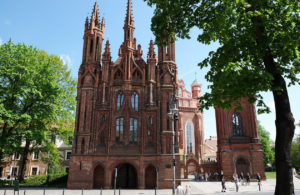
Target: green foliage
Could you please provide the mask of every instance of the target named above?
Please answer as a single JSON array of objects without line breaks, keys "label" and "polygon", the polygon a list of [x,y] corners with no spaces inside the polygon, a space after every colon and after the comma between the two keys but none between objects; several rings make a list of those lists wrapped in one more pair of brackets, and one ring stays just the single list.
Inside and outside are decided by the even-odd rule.
[{"label": "green foliage", "polygon": [[275,153],[274,150],[272,150],[270,146],[271,142],[270,137],[270,133],[263,128],[260,124],[259,122],[258,125],[258,132],[261,144],[261,147],[263,151],[264,161],[265,168],[268,168],[270,164],[272,166],[274,162]]},{"label": "green foliage", "polygon": [[276,172],[265,172],[265,174],[268,180],[269,179],[276,179]]},{"label": "green foliage", "polygon": [[65,187],[67,182],[67,173],[63,172],[60,173],[45,175],[34,176],[24,180],[24,183],[21,184],[21,186],[35,186],[35,187],[48,185],[50,187]]},{"label": "green foliage", "polygon": [[5,154],[10,154],[15,151],[22,151],[21,143],[26,141],[30,143],[30,152],[37,148],[43,151],[52,151],[52,155],[49,159],[53,164],[57,163],[57,153],[56,149],[49,138],[54,135],[58,135],[64,138],[68,135],[72,134],[74,122],[76,82],[71,76],[65,64],[61,60],[58,56],[53,55],[49,55],[44,51],[38,49],[24,44],[15,44],[10,40],[9,42],[0,46],[0,151],[0,155]]},{"label": "green foliage", "polygon": [[299,135],[293,140],[291,148],[291,156],[292,166],[298,170],[300,169],[300,135]]},{"label": "green foliage", "polygon": [[[250,97],[249,101],[253,104],[256,100],[259,112],[269,112],[269,108],[266,106],[260,93],[270,91],[281,91],[281,89],[273,85],[274,76],[271,72],[284,76],[292,85],[300,82],[296,75],[300,73],[300,62],[299,48],[300,38],[299,27],[300,23],[299,16],[300,4],[298,0],[269,0],[249,1],[239,0],[235,1],[229,0],[204,0],[200,1],[192,0],[179,1],[161,0],[144,0],[151,6],[155,5],[155,9],[151,27],[156,37],[157,44],[166,44],[168,39],[174,39],[174,33],[180,38],[190,38],[189,31],[195,27],[201,29],[200,33],[198,36],[198,41],[207,44],[218,41],[221,46],[215,51],[211,51],[208,58],[199,63],[200,68],[211,66],[205,78],[212,84],[209,87],[210,91],[200,98],[201,105],[200,109],[207,109],[212,106],[217,106],[224,109],[228,109],[242,97]],[[266,67],[266,57],[271,57],[276,68],[271,70]],[[239,102],[235,106],[239,107]]]}]

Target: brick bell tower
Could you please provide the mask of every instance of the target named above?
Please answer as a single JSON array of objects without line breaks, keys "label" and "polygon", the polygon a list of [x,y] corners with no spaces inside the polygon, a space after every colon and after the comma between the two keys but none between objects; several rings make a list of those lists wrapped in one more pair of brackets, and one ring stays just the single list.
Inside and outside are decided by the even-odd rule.
[{"label": "brick bell tower", "polygon": [[236,112],[234,107],[230,110],[222,110],[215,106],[215,109],[217,132],[218,141],[217,146],[218,146],[217,159],[220,169],[224,171],[225,179],[232,179],[232,175],[236,172],[239,176],[242,171],[245,176],[249,172],[250,176],[254,178],[257,173],[260,173],[261,177],[265,179],[263,156],[263,154],[259,140],[257,125],[256,112],[254,105],[250,105],[247,98],[242,98],[241,100],[242,112]]},{"label": "brick bell tower", "polygon": [[101,61],[102,43],[104,39],[104,33],[105,25],[103,17],[102,21],[100,25],[99,16],[98,5],[96,1],[90,20],[87,16],[85,24],[83,52],[82,63],[79,70],[78,74],[77,95],[77,102],[75,134],[75,143],[76,147],[73,147],[73,154],[87,154],[91,148],[92,140],[92,118],[95,108],[95,103],[97,95],[97,89],[99,84],[99,80],[101,67],[100,63]]}]

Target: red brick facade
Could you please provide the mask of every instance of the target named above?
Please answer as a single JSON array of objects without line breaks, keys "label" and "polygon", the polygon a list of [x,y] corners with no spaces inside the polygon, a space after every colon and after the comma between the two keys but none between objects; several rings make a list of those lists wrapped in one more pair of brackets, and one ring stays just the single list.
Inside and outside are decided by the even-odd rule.
[{"label": "red brick facade", "polygon": [[[146,62],[142,57],[143,51],[134,36],[135,27],[132,12],[131,0],[128,0],[127,9],[124,25],[124,41],[120,47],[118,59],[113,63],[110,52],[110,43],[106,42],[103,54],[102,49],[105,27],[104,19],[100,22],[97,2],[91,17],[86,19],[82,62],[78,74],[78,87],[75,132],[69,172],[68,188],[112,188],[114,184],[114,169],[118,169],[117,187],[124,188],[155,188],[157,179],[159,188],[172,188],[172,121],[168,116],[171,99],[175,92],[178,97],[177,105],[179,109],[179,120],[175,122],[176,179],[178,183],[182,174],[186,176],[192,167],[199,168],[203,159],[204,151],[203,145],[204,141],[203,114],[198,111],[198,103],[197,98],[201,96],[201,86],[196,80],[192,85],[192,95],[185,90],[183,81],[177,81],[177,67],[175,61],[175,44],[169,43],[168,47],[158,47],[158,57],[154,51],[153,41],[150,41],[148,53]],[[246,146],[257,147],[247,142]]]},{"label": "red brick facade", "polygon": [[[171,152],[172,140],[171,121],[167,116],[169,104],[177,85],[177,68],[175,62],[175,45],[170,43],[167,48],[159,48],[158,59],[154,51],[153,43],[151,40],[146,62],[142,57],[143,52],[134,37],[134,23],[132,13],[131,1],[128,0],[127,10],[124,27],[124,41],[119,50],[119,56],[115,63],[111,61],[109,42],[106,42],[103,56],[101,52],[105,26],[103,18],[100,24],[97,4],[95,4],[91,19],[86,20],[82,64],[79,70],[78,82],[77,108],[75,134],[75,140],[73,146],[73,154],[70,161],[70,168],[68,188],[112,188],[114,169],[118,167],[118,177],[122,180],[117,182],[117,187],[126,188],[154,188],[156,181],[156,166],[159,171],[158,178],[159,188],[170,188],[172,184]],[[180,178],[179,166],[177,166],[176,177]],[[179,162],[179,155],[175,157]]]},{"label": "red brick facade", "polygon": [[[249,105],[247,98],[242,98],[241,102],[242,108],[242,112],[238,113],[234,112],[234,107],[230,110],[225,111],[215,107],[216,122],[217,126],[218,146],[217,159],[220,169],[224,169],[224,174],[227,178],[231,178],[234,172],[240,174],[241,172],[245,173],[249,172],[252,176],[257,174],[259,172],[263,179],[265,177],[264,170],[263,153],[261,149],[261,145],[259,139],[257,128],[256,110],[254,105]],[[233,127],[237,125],[237,128]]]}]

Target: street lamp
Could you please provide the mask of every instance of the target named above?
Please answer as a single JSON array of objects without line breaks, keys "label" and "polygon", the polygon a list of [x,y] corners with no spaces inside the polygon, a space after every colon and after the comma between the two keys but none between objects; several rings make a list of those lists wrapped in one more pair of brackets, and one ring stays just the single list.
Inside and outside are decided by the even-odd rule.
[{"label": "street lamp", "polygon": [[170,105],[170,107],[168,115],[171,118],[172,122],[172,159],[173,177],[173,183],[172,194],[174,195],[175,193],[175,168],[176,164],[175,155],[175,132],[174,128],[175,124],[175,121],[178,120],[178,110],[176,105],[177,101],[175,94],[174,95],[171,100],[169,107]]}]

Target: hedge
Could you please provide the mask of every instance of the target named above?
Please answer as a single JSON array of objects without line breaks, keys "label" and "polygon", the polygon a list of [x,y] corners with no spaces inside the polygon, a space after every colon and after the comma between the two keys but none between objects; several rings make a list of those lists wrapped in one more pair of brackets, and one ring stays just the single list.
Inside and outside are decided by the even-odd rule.
[{"label": "hedge", "polygon": [[[64,173],[58,173],[54,174],[44,175],[33,176],[29,178],[26,178],[23,183],[20,183],[20,186],[23,187],[46,187],[44,186],[53,187],[66,187],[67,183],[68,174],[63,172]],[[0,180],[0,187],[10,187],[14,186],[12,184],[13,182],[9,180]]]},{"label": "hedge", "polygon": [[67,179],[68,175],[67,173],[58,173],[54,174],[44,175],[35,176],[25,179],[24,183],[20,184],[22,186],[35,186],[39,187],[40,186],[44,186],[48,185],[50,187],[65,187],[67,183]]}]

